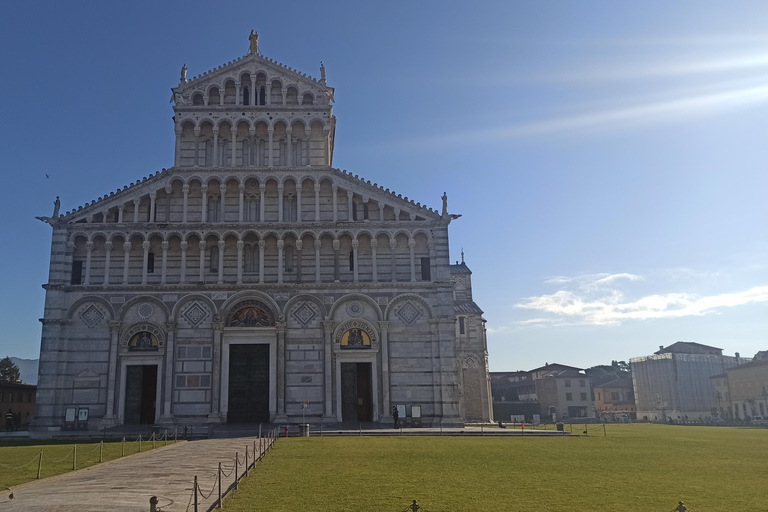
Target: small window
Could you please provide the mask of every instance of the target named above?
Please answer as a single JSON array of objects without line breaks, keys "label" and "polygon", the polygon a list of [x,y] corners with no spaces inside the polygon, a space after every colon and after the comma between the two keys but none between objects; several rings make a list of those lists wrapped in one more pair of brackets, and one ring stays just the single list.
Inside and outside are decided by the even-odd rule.
[{"label": "small window", "polygon": [[565,387],[571,387],[571,381],[569,380],[565,380]]},{"label": "small window", "polygon": [[249,87],[245,86],[242,90],[242,104],[245,105],[250,105],[250,92]]},{"label": "small window", "polygon": [[83,261],[72,261],[71,285],[78,285],[82,284],[83,274]]},{"label": "small window", "polygon": [[619,401],[620,399],[620,397],[619,392],[611,392],[611,400],[614,401]]},{"label": "small window", "polygon": [[212,247],[209,252],[210,254],[209,271],[212,273],[218,272],[219,266],[219,251],[218,247]]},{"label": "small window", "polygon": [[581,387],[585,387],[585,380],[579,380],[579,386]]},{"label": "small window", "polygon": [[459,333],[462,335],[466,334],[465,333],[465,321],[464,317],[459,317]]},{"label": "small window", "polygon": [[598,400],[602,401],[602,396],[600,392],[598,392]]},{"label": "small window", "polygon": [[363,216],[364,220],[368,220],[369,218],[369,212],[368,203],[363,203]]},{"label": "small window", "polygon": [[430,257],[421,257],[421,277],[422,281],[431,281],[430,261]]},{"label": "small window", "polygon": [[350,251],[349,256],[349,269],[350,271],[354,271],[354,251]]},{"label": "small window", "polygon": [[27,402],[30,403],[32,402],[32,395],[33,394],[29,393],[27,395]]},{"label": "small window", "polygon": [[8,403],[13,403],[13,393],[11,392],[9,392],[8,397]]},{"label": "small window", "polygon": [[147,273],[154,273],[154,255],[153,251],[148,253],[147,266]]},{"label": "small window", "polygon": [[572,401],[573,397],[572,399],[572,393],[566,393],[566,400],[568,401]]},{"label": "small window", "polygon": [[582,392],[581,394],[580,392],[580,397],[581,401],[587,401],[587,393]]}]

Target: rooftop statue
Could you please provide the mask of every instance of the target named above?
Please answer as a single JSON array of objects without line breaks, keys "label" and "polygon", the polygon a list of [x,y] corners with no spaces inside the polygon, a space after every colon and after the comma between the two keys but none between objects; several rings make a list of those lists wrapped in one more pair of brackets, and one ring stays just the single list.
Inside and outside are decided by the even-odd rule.
[{"label": "rooftop statue", "polygon": [[253,30],[252,30],[249,37],[250,45],[250,47],[249,52],[253,54],[258,54],[258,42],[259,38],[258,33]]},{"label": "rooftop statue", "polygon": [[181,75],[180,82],[182,83],[186,83],[187,81],[187,71],[188,69],[186,64],[184,64],[181,70]]},{"label": "rooftop statue", "polygon": [[53,213],[51,217],[40,216],[36,216],[35,218],[50,225],[57,223],[59,219],[60,202],[59,195],[54,202],[54,209]]},{"label": "rooftop statue", "polygon": [[323,84],[327,83],[326,82],[326,70],[324,66],[324,62],[322,61],[319,63],[321,64],[320,69],[321,76],[320,81]]}]

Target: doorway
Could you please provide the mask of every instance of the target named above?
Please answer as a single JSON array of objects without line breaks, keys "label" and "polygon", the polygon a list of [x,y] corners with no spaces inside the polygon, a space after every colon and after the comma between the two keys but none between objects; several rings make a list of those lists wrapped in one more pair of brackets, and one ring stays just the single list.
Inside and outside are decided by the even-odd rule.
[{"label": "doorway", "polygon": [[158,365],[128,365],[126,369],[126,382],[124,420],[124,424],[151,424],[155,422],[156,412],[157,375]]},{"label": "doorway", "polygon": [[229,370],[227,423],[253,423],[270,421],[269,407],[270,389],[270,344],[231,344],[229,348]]},{"label": "doorway", "polygon": [[368,422],[373,420],[372,379],[372,368],[371,363],[341,363],[341,390],[342,412],[342,421]]}]

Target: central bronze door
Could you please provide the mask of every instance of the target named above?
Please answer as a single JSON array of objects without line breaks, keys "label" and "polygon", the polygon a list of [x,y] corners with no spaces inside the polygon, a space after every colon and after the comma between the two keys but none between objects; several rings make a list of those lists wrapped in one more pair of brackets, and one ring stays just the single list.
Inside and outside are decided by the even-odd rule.
[{"label": "central bronze door", "polygon": [[157,365],[131,365],[126,367],[126,383],[124,417],[124,424],[151,424],[155,422],[156,406],[157,378]]},{"label": "central bronze door", "polygon": [[234,344],[230,346],[228,404],[227,423],[246,423],[269,422],[269,387],[270,383],[269,374],[269,344]]},{"label": "central bronze door", "polygon": [[373,420],[372,381],[372,376],[371,363],[341,363],[341,369],[342,421],[348,421],[365,422]]}]

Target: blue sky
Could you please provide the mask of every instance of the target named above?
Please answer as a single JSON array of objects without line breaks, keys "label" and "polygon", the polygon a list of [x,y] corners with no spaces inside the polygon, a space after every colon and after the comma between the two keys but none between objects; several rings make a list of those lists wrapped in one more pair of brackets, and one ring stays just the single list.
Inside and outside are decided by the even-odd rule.
[{"label": "blue sky", "polygon": [[0,211],[6,220],[6,242],[2,247],[0,356],[37,357],[50,246],[50,228],[33,217],[51,214],[54,197],[59,195],[66,211],[173,163],[171,91],[185,62],[192,77],[247,53],[249,30],[258,29],[262,54],[317,77],[322,59],[336,94],[337,133],[334,164],[435,208],[447,190],[450,211],[464,215],[450,226],[452,260],[459,259],[462,246],[472,270],[475,300],[487,313],[491,371],[523,369],[554,361],[585,367],[646,354],[679,340],[695,341],[750,355],[768,348],[768,31],[768,4],[764,2],[479,2],[226,2],[183,2],[106,2],[15,2],[4,5],[0,28],[0,66],[4,78],[0,98],[0,166],[6,187]]}]

